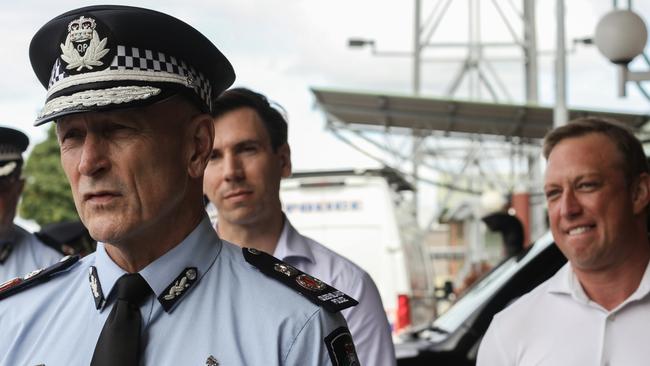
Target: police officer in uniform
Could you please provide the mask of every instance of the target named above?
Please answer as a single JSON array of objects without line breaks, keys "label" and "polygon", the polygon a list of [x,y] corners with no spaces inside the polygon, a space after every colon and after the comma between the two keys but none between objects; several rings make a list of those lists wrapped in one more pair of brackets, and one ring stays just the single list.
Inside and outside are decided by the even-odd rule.
[{"label": "police officer in uniform", "polygon": [[76,206],[84,225],[98,242],[96,252],[81,259],[70,257],[47,269],[0,285],[0,365],[320,365],[358,365],[355,348],[340,311],[357,303],[345,294],[257,250],[237,247],[217,237],[202,207],[202,180],[214,137],[210,101],[234,81],[234,72],[229,62],[211,42],[195,29],[172,16],[145,9],[122,6],[93,6],[70,11],[51,20],[36,33],[30,47],[30,56],[36,75],[49,92],[36,124],[55,121],[64,170],[70,182]]},{"label": "police officer in uniform", "polygon": [[28,137],[23,133],[12,128],[0,127],[0,282],[17,276],[21,276],[36,269],[56,263],[63,255],[43,244],[39,239],[21,227],[13,223],[18,202],[23,189],[25,181],[22,176],[22,167],[23,163],[22,154],[26,149],[29,143]]}]

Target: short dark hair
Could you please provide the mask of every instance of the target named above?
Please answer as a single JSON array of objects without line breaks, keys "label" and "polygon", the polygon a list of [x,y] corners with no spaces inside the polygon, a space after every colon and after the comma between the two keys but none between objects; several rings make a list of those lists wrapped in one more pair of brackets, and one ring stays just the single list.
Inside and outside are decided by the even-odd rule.
[{"label": "short dark hair", "polygon": [[649,171],[645,154],[641,143],[634,135],[631,129],[627,126],[615,120],[593,117],[585,117],[570,121],[565,125],[552,130],[544,137],[543,151],[544,157],[548,160],[550,154],[557,144],[565,139],[579,137],[589,134],[596,133],[601,134],[609,139],[614,143],[621,155],[622,160],[621,162],[626,182],[630,184],[641,174]]},{"label": "short dark hair", "polygon": [[253,109],[258,115],[262,121],[269,135],[273,150],[277,151],[279,147],[287,143],[288,129],[288,125],[284,115],[285,111],[279,104],[270,102],[266,96],[246,88],[239,87],[230,89],[221,94],[213,103],[213,114],[214,118],[218,118],[231,111],[238,109],[247,107]]}]

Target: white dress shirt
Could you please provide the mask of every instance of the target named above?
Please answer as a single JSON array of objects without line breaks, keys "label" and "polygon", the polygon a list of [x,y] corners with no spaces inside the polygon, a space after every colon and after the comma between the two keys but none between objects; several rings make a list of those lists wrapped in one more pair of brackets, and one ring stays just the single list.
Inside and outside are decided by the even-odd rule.
[{"label": "white dress shirt", "polygon": [[551,278],[495,316],[480,346],[477,366],[564,366],[586,365],[595,366],[640,366],[650,364],[650,275],[649,264],[637,289],[631,296],[613,310],[608,311],[588,298],[573,271],[568,263]]},{"label": "white dress shirt", "polygon": [[299,233],[285,216],[284,226],[273,255],[299,269],[327,283],[357,300],[359,305],[342,311],[350,329],[361,365],[374,366],[391,366],[396,365],[395,354],[390,328],[379,293],[375,284],[368,274],[358,266],[346,258],[336,253],[319,243]]}]

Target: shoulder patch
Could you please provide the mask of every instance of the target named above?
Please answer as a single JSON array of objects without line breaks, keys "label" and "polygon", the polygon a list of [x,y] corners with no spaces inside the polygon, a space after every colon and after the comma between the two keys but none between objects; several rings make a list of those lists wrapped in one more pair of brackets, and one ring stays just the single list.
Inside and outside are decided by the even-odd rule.
[{"label": "shoulder patch", "polygon": [[349,329],[345,327],[339,327],[327,336],[324,340],[327,349],[333,366],[359,366],[360,364],[352,338]]},{"label": "shoulder patch", "polygon": [[19,277],[12,279],[0,284],[0,300],[2,300],[35,285],[46,282],[52,278],[57,274],[69,268],[79,260],[79,255],[67,256],[63,258],[57,263],[49,267],[32,271],[23,277]]},{"label": "shoulder patch", "polygon": [[264,274],[277,280],[297,291],[314,303],[333,313],[357,305],[357,301],[344,293],[321,281],[268,254],[253,248],[242,248],[243,254],[246,261],[258,269]]}]

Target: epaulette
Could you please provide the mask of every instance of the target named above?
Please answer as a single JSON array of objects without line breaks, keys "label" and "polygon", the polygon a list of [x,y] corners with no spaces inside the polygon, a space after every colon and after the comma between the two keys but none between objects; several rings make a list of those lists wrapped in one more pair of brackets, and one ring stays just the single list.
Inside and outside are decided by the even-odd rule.
[{"label": "epaulette", "polygon": [[277,280],[287,285],[300,293],[315,304],[324,308],[328,311],[333,313],[359,304],[356,300],[318,279],[309,275],[282,261],[268,254],[253,248],[243,248],[243,254],[246,261],[258,269],[264,274]]},{"label": "epaulette", "polygon": [[78,254],[73,256],[67,256],[63,258],[55,264],[49,267],[36,270],[29,273],[23,277],[19,277],[12,279],[0,284],[0,300],[7,298],[28,288],[48,281],[56,275],[69,268],[79,260]]}]

